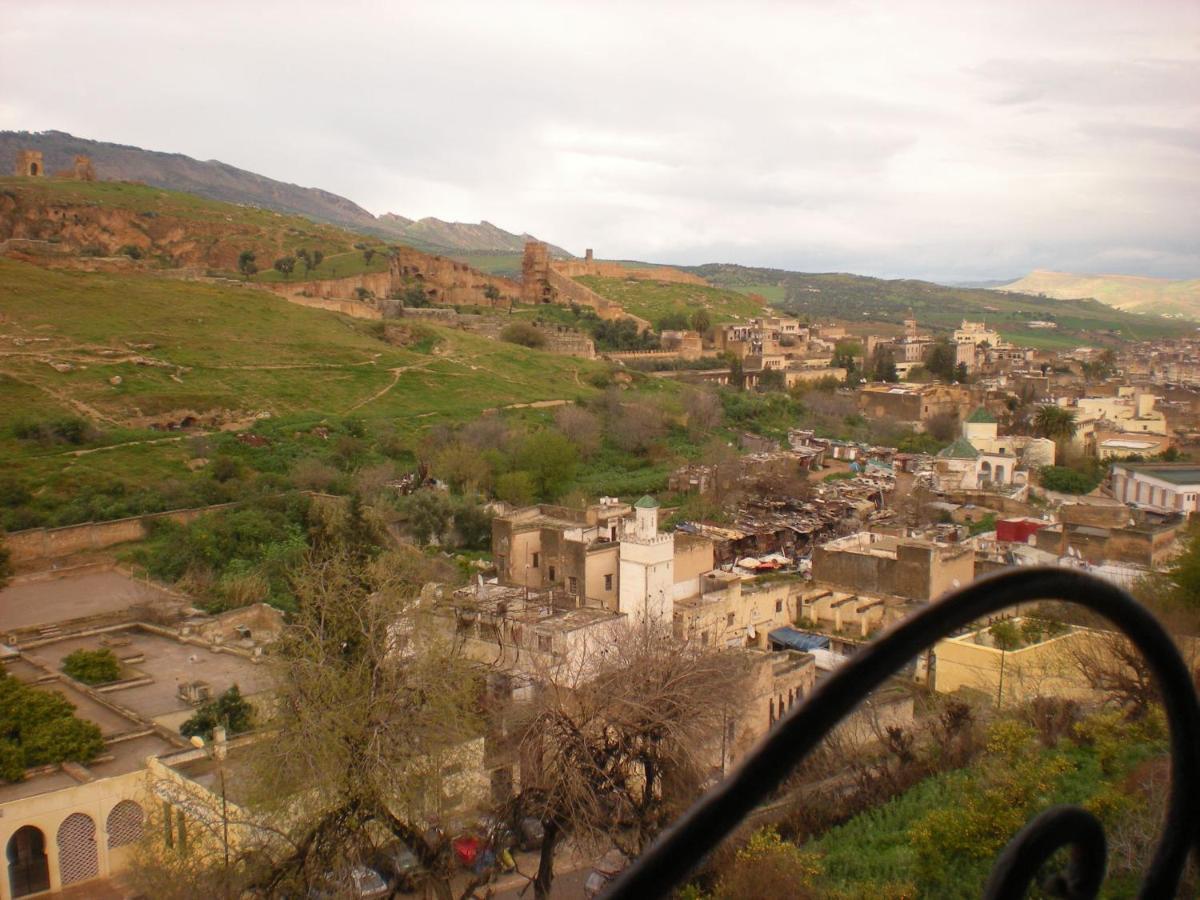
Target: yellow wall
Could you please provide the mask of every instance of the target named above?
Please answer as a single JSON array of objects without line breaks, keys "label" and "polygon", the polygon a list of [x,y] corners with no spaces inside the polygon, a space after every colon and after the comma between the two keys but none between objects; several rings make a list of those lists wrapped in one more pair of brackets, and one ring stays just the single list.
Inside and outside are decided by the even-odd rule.
[{"label": "yellow wall", "polygon": [[1036,696],[1083,697],[1090,694],[1090,690],[1077,671],[1071,659],[1071,649],[1083,641],[1092,640],[1095,633],[1084,628],[1013,652],[973,643],[972,635],[939,641],[935,648],[936,660],[935,690],[940,693],[948,693],[963,689],[979,691],[994,699],[1000,698],[1002,703],[1022,702]]}]

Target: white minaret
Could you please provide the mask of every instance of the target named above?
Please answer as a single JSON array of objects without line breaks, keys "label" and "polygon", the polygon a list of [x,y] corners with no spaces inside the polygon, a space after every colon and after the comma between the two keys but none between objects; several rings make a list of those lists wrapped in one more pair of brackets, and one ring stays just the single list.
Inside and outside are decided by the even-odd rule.
[{"label": "white minaret", "polygon": [[674,537],[672,533],[658,534],[658,516],[659,504],[651,497],[645,496],[634,504],[635,518],[631,526],[627,524],[620,537],[618,611],[629,616],[630,624],[643,624],[651,622],[670,627],[673,617],[673,573]]}]

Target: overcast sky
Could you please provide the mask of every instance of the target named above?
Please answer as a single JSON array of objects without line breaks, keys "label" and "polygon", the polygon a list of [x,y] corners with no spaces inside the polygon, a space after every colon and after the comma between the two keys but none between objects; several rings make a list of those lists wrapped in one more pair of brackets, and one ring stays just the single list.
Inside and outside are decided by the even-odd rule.
[{"label": "overcast sky", "polygon": [[492,223],[602,256],[684,263],[723,261],[804,270],[952,279],[1016,276],[1034,268],[1200,277],[1200,2],[1124,2],[750,3],[481,2],[335,3],[36,2],[0,0],[0,129],[51,130],[222,161],[276,178],[343,194],[374,212]]}]

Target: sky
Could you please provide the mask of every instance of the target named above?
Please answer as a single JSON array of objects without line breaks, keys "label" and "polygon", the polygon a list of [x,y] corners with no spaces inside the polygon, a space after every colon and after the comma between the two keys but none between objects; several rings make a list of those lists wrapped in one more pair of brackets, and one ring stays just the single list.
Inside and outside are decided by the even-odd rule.
[{"label": "sky", "polygon": [[343,194],[373,212],[494,224],[598,256],[679,263],[731,262],[791,269],[950,280],[1013,278],[1033,269],[1200,278],[1200,2],[799,2],[388,2],[72,2],[0,0],[0,129],[50,130],[221,161],[278,179]]}]

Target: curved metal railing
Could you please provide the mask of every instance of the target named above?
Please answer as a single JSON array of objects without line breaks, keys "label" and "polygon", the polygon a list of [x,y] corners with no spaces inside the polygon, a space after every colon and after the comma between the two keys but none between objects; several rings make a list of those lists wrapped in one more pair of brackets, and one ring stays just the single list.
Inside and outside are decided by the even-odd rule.
[{"label": "curved metal railing", "polygon": [[[649,848],[605,893],[605,900],[638,900],[666,895],[759,804],[784,781],[790,772],[859,702],[926,647],[985,616],[1024,601],[1063,600],[1089,608],[1113,622],[1145,656],[1160,688],[1170,731],[1171,783],[1165,818],[1153,857],[1145,873],[1139,897],[1173,898],[1190,848],[1200,849],[1200,707],[1187,667],[1161,623],[1123,590],[1096,577],[1066,569],[1041,567],[1010,570],[977,580],[901,622],[863,649],[777,724],[733,773],[703,797]],[[1068,869],[1053,878],[1053,887],[1060,895],[1073,898],[1095,898],[1105,875],[1106,843],[1102,825],[1089,811],[1065,805],[1046,810],[1019,832],[996,860],[983,895],[990,900],[1022,897],[1046,861],[1063,846],[1072,848]]]}]

